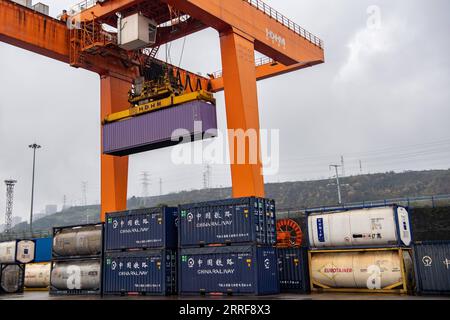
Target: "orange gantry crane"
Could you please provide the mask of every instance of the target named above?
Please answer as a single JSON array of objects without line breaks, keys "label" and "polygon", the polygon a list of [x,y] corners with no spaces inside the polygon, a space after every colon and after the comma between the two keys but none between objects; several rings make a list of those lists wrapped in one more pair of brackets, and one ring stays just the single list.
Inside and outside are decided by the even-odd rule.
[{"label": "orange gantry crane", "polygon": [[[88,0],[75,5],[69,12],[70,18],[66,21],[58,20],[8,0],[0,0],[0,41],[61,61],[77,68],[83,68],[99,74],[101,83],[101,119],[128,108],[128,93],[133,80],[139,76],[139,66],[148,58],[154,58],[160,46],[212,26],[219,33],[222,59],[222,72],[203,77],[172,66],[185,82],[188,78],[194,83],[199,83],[210,92],[225,91],[225,98],[228,129],[254,129],[259,134],[259,117],[256,81],[319,64],[324,62],[324,50],[322,41],[261,1],[253,0]],[[128,169],[128,156],[118,157],[101,153],[101,218],[104,222],[105,213],[126,209]],[[137,13],[155,22],[157,35],[155,42],[143,50],[125,50],[117,45],[117,34],[105,31],[105,25],[118,29],[118,19]],[[232,192],[233,197],[259,196],[264,197],[264,184],[261,161],[259,156],[256,163],[240,163],[231,158]],[[255,62],[255,50],[269,58]],[[231,155],[237,156],[236,150],[230,150]],[[231,148],[237,148],[237,144],[233,143]]]}]

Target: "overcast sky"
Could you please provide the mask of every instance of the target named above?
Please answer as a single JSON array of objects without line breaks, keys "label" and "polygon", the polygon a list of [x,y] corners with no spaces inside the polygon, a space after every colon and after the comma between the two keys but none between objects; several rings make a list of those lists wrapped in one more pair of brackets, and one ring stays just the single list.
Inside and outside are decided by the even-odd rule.
[{"label": "overcast sky", "polygon": [[[371,1],[359,0],[266,0],[267,3],[324,40],[326,48],[326,64],[260,82],[258,88],[261,128],[280,130],[280,170],[278,174],[266,177],[267,182],[330,178],[329,164],[339,162],[344,155],[346,174],[359,174],[361,160],[363,173],[429,169],[446,169],[450,167],[450,101],[449,97],[450,73],[449,0],[395,0]],[[82,181],[87,181],[88,203],[99,202],[99,131],[99,76],[0,42],[0,179],[18,179],[13,214],[28,218],[31,186],[32,152],[27,146],[35,141],[43,146],[37,153],[35,212],[40,212],[48,203],[62,205],[64,194],[68,204],[80,204],[82,197]],[[131,156],[129,172],[129,196],[142,194],[140,173],[147,170],[151,176],[150,195],[159,195],[159,179],[162,179],[163,193],[202,187],[203,165],[177,166],[170,163],[171,148]],[[192,71],[206,73],[222,69],[217,31],[210,29],[187,38],[181,66]],[[211,180],[212,186],[230,186],[229,168],[225,165],[213,165]],[[367,28],[368,8],[373,5],[379,6],[381,17],[380,29]],[[47,1],[53,16],[76,1],[65,0]],[[223,93],[217,94],[219,129],[226,129]],[[171,47],[171,61],[177,65],[180,60],[182,41],[177,41]],[[0,190],[0,225],[4,220],[5,192]]]}]

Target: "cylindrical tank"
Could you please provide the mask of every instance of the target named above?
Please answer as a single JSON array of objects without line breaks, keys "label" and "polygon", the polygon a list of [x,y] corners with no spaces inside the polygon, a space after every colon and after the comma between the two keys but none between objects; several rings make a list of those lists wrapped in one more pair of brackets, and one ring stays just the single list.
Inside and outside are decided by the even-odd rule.
[{"label": "cylindrical tank", "polygon": [[0,243],[0,263],[14,263],[15,261],[16,245],[16,241],[7,241],[9,242],[4,242]]},{"label": "cylindrical tank", "polygon": [[[382,289],[393,285],[402,283],[404,281],[401,269],[401,260],[398,250],[379,250],[381,251],[341,252],[311,252],[311,280],[315,283],[323,285],[332,288],[378,289]],[[405,255],[402,259],[407,259],[410,255]],[[405,267],[405,272],[409,272],[408,268]],[[410,261],[404,265],[410,266]]]},{"label": "cylindrical tank", "polygon": [[75,261],[55,262],[51,274],[51,286],[59,290],[98,290],[100,287],[100,260],[93,260],[91,261]]},{"label": "cylindrical tank", "polygon": [[19,265],[15,264],[16,265],[11,265],[3,266],[1,270],[0,282],[1,290],[7,293],[17,293],[22,291],[24,283],[23,278],[24,274],[23,265]]},{"label": "cylindrical tank", "polygon": [[31,240],[15,240],[13,241],[4,242],[0,243],[0,263],[6,264],[21,263],[29,263],[34,261],[35,255],[35,242]]},{"label": "cylindrical tank", "polygon": [[101,247],[102,231],[101,226],[84,226],[82,227],[78,227],[63,229],[54,236],[53,243],[53,252],[58,256],[72,256],[95,255],[101,253]]},{"label": "cylindrical tank", "polygon": [[36,263],[34,264],[27,264],[25,267],[25,288],[47,288],[50,284],[50,279],[51,263]]},{"label": "cylindrical tank", "polygon": [[311,248],[350,247],[358,247],[375,246],[379,247],[388,246],[409,246],[411,242],[411,235],[408,211],[404,207],[390,206],[387,207],[369,208],[319,214],[313,214],[308,217],[309,243]]}]

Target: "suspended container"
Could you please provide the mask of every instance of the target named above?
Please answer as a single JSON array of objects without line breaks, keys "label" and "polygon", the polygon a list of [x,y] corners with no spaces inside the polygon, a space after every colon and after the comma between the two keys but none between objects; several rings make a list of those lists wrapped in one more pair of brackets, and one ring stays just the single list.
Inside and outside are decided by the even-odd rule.
[{"label": "suspended container", "polygon": [[245,246],[230,246],[195,248],[180,249],[179,266],[180,270],[179,287],[180,294],[185,295],[265,295],[278,294],[280,290],[279,286],[278,269],[278,265],[276,249],[272,247],[261,247],[253,245]]},{"label": "suspended container", "polygon": [[106,253],[104,258],[103,295],[171,295],[177,293],[177,254],[176,249],[154,249],[152,250],[143,250],[127,252]]},{"label": "suspended container", "polygon": [[63,259],[61,260],[72,259],[81,259],[90,257],[97,258],[101,256],[102,248],[103,224],[99,223],[100,224],[92,224],[76,226],[60,227],[53,227],[53,241],[52,260]]},{"label": "suspended container", "polygon": [[55,295],[96,295],[101,294],[101,259],[95,258],[86,258],[88,259],[75,260],[75,259],[52,261],[51,265],[50,282],[50,294]]},{"label": "suspended container", "polygon": [[309,269],[311,286],[311,290],[317,292],[355,292],[378,293],[390,293],[405,294],[412,290],[414,278],[413,271],[413,263],[410,249],[400,248],[385,248],[383,249],[360,249],[338,250],[321,250],[309,251]]},{"label": "suspended container", "polygon": [[434,295],[450,295],[450,241],[424,241],[422,242],[415,242],[413,246],[415,270],[416,272],[417,293],[421,295],[433,294]]},{"label": "suspended container", "polygon": [[177,207],[172,207],[162,206],[164,207],[132,210],[119,212],[107,213],[105,227],[105,251],[115,250],[134,249],[157,248],[177,248],[177,229],[176,225],[177,213]]},{"label": "suspended container", "polygon": [[[179,206],[179,247],[190,247],[222,244],[227,245],[234,243],[248,243],[264,245],[274,245],[276,242],[276,228],[273,219],[275,219],[275,204],[273,200],[253,197],[247,198],[240,198],[189,204]],[[267,210],[267,203],[271,210]]]},{"label": "suspended container", "polygon": [[25,290],[30,291],[35,291],[48,290],[50,284],[51,262],[44,262],[42,263],[37,263],[29,264],[25,265],[25,278],[24,282]]},{"label": "suspended container", "polygon": [[203,101],[199,100],[132,117],[124,120],[109,123],[102,125],[102,131],[103,153],[116,156],[124,156],[167,147],[196,140],[200,140],[217,136],[217,126],[216,105]]},{"label": "suspended container", "polygon": [[0,264],[0,293],[7,294],[11,294],[22,293],[24,290],[24,286],[25,264]]},{"label": "suspended container", "polygon": [[34,262],[38,263],[41,262],[47,262],[51,261],[52,257],[52,248],[53,238],[49,237],[47,238],[40,238],[34,239],[36,249],[35,250],[35,257]]},{"label": "suspended container", "polygon": [[310,248],[317,249],[365,248],[388,247],[406,247],[411,245],[412,238],[408,212],[406,208],[394,205],[385,207],[367,208],[346,211],[311,214],[308,217],[308,231]]},{"label": "suspended container", "polygon": [[30,263],[35,260],[35,242],[32,240],[12,240],[14,241],[0,242],[0,264],[11,264],[20,263],[18,264]]},{"label": "suspended container", "polygon": [[310,293],[310,288],[308,264],[308,256],[307,249],[299,247],[300,248],[277,248],[278,255],[280,290],[281,292],[300,293]]}]

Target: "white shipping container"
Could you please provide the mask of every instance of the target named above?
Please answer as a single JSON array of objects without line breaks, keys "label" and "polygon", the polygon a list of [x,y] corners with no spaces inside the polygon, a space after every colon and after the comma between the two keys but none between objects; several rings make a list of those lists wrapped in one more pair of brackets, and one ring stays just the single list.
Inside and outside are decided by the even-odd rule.
[{"label": "white shipping container", "polygon": [[33,261],[35,257],[35,242],[30,240],[22,240],[18,241],[14,241],[4,242],[0,243],[0,263],[6,264],[15,263],[29,263]]},{"label": "white shipping container", "polygon": [[[373,290],[402,288],[404,282],[412,278],[412,260],[409,252],[396,250],[381,250],[379,251],[349,252],[331,252],[323,251],[311,253],[310,271],[312,283],[317,287],[337,289],[366,289]],[[404,273],[402,271],[402,265],[403,263]]]},{"label": "white shipping container", "polygon": [[130,16],[123,18],[119,19],[120,28],[118,32],[118,38],[119,46],[124,49],[130,51],[139,49],[145,47],[149,45],[153,45],[156,41],[156,24],[149,19],[137,13]]},{"label": "white shipping container", "polygon": [[50,284],[50,279],[51,265],[48,261],[48,263],[43,263],[27,264],[25,267],[25,287],[30,288],[47,288]]},{"label": "white shipping container", "polygon": [[31,8],[32,6],[32,0],[12,0],[12,1],[21,5],[24,6]]},{"label": "white shipping container", "polygon": [[49,15],[49,6],[42,3],[37,3],[31,8],[36,11],[43,14],[48,15]]},{"label": "white shipping container", "polygon": [[409,215],[406,209],[402,207],[392,206],[386,207],[372,208],[317,214],[313,214],[308,217],[308,223],[309,243],[311,248],[327,248],[381,246],[399,246],[397,245],[409,246],[411,242],[411,233],[409,219]]}]

